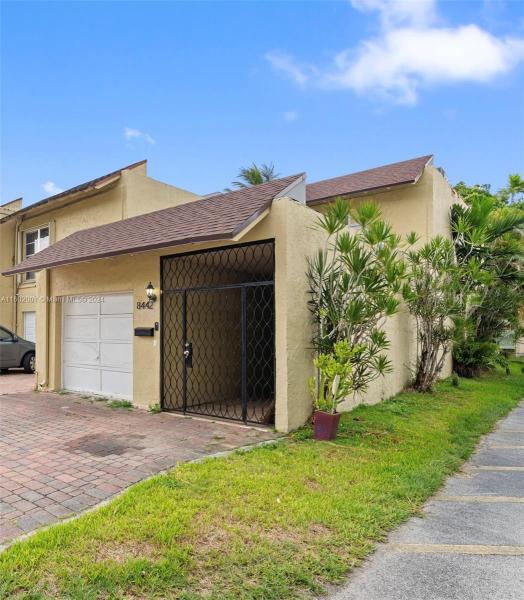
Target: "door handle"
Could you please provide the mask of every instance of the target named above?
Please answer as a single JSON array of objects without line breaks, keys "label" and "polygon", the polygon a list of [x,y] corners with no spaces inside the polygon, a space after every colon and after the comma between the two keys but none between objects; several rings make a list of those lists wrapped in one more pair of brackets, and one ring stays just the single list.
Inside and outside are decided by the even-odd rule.
[{"label": "door handle", "polygon": [[184,346],[184,351],[183,353],[186,367],[191,368],[192,368],[192,362],[193,354],[192,343],[188,342],[186,342]]}]

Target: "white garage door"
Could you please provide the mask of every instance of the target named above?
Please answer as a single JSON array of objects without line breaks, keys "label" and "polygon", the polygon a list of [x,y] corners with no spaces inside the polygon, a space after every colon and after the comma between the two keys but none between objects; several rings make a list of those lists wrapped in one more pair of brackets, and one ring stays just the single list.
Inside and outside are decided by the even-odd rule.
[{"label": "white garage door", "polygon": [[101,302],[88,302],[85,297],[77,297],[74,302],[70,301],[63,304],[62,369],[62,385],[64,389],[91,393],[132,400],[133,378],[133,300],[131,294],[112,294],[101,297]]},{"label": "white garage door", "polygon": [[24,333],[23,337],[27,340],[32,342],[36,342],[36,312],[30,311],[32,312],[24,312],[23,315]]}]

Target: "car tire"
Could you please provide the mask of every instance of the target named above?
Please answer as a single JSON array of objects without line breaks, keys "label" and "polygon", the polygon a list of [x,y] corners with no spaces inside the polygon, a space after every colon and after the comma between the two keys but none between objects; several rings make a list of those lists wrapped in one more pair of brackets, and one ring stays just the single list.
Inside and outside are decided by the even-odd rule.
[{"label": "car tire", "polygon": [[22,364],[25,373],[31,374],[35,372],[35,354],[33,353],[29,353],[24,356],[24,358]]}]

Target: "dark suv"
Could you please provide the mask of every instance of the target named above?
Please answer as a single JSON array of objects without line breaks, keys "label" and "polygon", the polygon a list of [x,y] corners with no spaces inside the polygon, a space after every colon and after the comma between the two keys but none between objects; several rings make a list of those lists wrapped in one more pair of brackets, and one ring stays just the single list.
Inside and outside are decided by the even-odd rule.
[{"label": "dark suv", "polygon": [[0,370],[3,371],[12,368],[18,368],[22,367],[26,373],[34,373],[35,367],[35,343],[23,339],[5,328],[0,326]]}]

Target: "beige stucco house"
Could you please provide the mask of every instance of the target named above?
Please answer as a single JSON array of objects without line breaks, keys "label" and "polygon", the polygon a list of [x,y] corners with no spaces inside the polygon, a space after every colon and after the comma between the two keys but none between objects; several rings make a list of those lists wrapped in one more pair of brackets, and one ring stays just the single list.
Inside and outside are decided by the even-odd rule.
[{"label": "beige stucco house", "polygon": [[[77,231],[124,219],[170,206],[174,206],[200,198],[195,194],[157,181],[147,176],[147,161],[141,161],[97,178],[23,208],[21,198],[0,206],[0,271],[20,262]],[[13,277],[0,277],[0,324],[34,342],[36,335],[37,289],[35,272],[26,272]]]},{"label": "beige stucco house", "polygon": [[[325,240],[314,227],[320,211],[338,195],[355,204],[365,198],[375,201],[398,234],[417,231],[423,241],[436,234],[449,235],[448,214],[455,197],[441,170],[433,166],[431,155],[307,185],[306,174],[297,174],[251,188],[202,197],[148,179],[143,162],[100,179],[108,186],[103,192],[92,185],[75,197],[71,190],[61,195],[64,207],[56,197],[28,208],[14,210],[0,220],[0,228],[10,223],[11,233],[2,238],[2,290],[25,294],[24,272],[35,273],[32,291],[49,301],[36,303],[37,385],[42,388],[61,389],[125,398],[143,408],[158,404],[165,410],[265,424],[274,423],[279,431],[288,431],[302,425],[312,412],[307,380],[312,371],[311,326],[307,303],[306,260]],[[360,401],[375,402],[397,393],[408,381],[416,347],[414,329],[407,314],[402,311],[387,322],[394,372],[377,382]],[[20,247],[27,231],[49,226],[51,244],[38,252],[25,257]],[[10,314],[0,307],[0,319],[16,319],[15,327],[20,327],[22,307]]]}]

